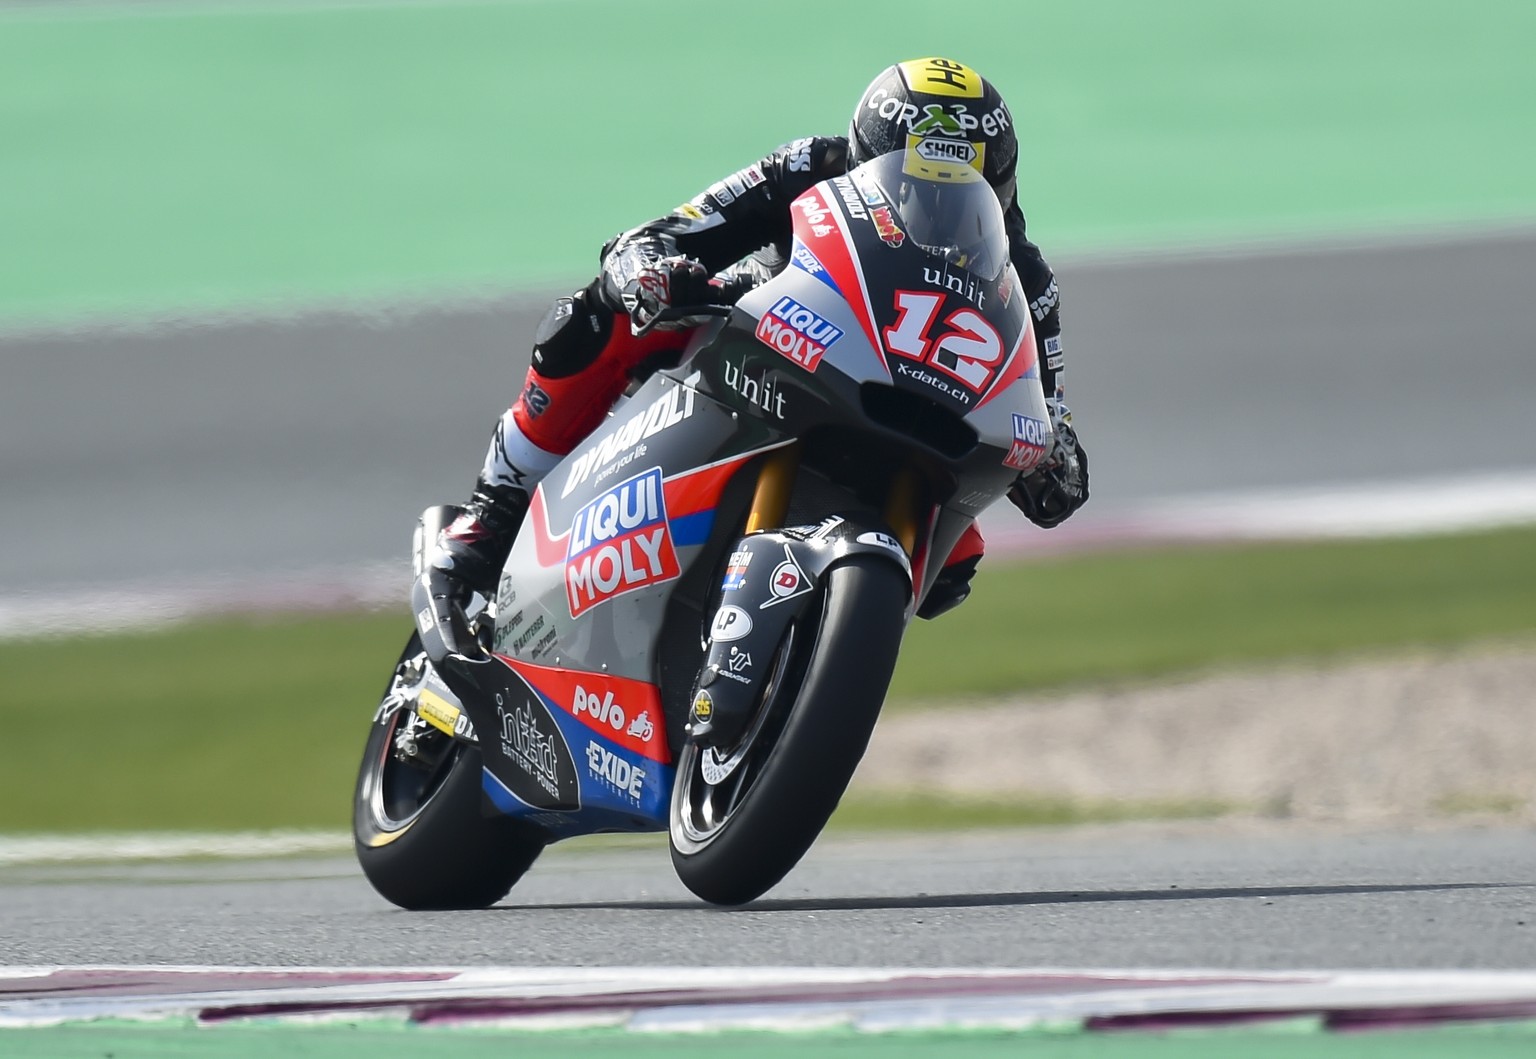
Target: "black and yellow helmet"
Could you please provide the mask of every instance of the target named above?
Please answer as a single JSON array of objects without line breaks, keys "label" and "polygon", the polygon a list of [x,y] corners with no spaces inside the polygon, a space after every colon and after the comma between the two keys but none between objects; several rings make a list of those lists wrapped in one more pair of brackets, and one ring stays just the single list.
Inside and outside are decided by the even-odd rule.
[{"label": "black and yellow helmet", "polygon": [[967,163],[978,171],[995,190],[1005,210],[1014,201],[1018,147],[1011,113],[997,90],[971,68],[947,58],[925,58],[894,64],[875,78],[862,95],[850,125],[850,165],[857,165],[892,151],[905,150],[924,160]]}]

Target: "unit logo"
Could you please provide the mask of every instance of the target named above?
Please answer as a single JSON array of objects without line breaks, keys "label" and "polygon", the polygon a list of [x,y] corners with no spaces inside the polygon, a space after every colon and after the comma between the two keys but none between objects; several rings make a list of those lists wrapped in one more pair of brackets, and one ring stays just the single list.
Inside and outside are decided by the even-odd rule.
[{"label": "unit logo", "polygon": [[579,510],[572,521],[564,572],[570,611],[572,618],[616,596],[679,577],[680,570],[667,523],[660,468],[653,468],[609,489]]},{"label": "unit logo", "polygon": [[783,296],[759,320],[755,333],[757,338],[808,371],[814,372],[826,350],[842,337],[844,332],[791,297]]},{"label": "unit logo", "polygon": [[1014,440],[1004,461],[1005,466],[1027,472],[1036,468],[1045,456],[1051,440],[1051,430],[1047,423],[1039,419],[1014,413],[1013,418]]},{"label": "unit logo", "polygon": [[746,365],[746,357],[742,357],[738,363],[727,358],[721,361],[721,379],[724,385],[754,405],[782,420],[784,416],[784,396],[777,389],[777,372],[766,369],[760,370],[756,376],[749,375]]}]

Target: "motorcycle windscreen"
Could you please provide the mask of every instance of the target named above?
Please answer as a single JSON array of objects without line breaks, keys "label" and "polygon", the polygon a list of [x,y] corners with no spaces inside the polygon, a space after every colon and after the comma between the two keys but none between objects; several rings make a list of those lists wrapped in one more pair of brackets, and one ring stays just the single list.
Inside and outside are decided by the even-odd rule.
[{"label": "motorcycle windscreen", "polygon": [[[906,237],[932,258],[965,270],[980,282],[995,283],[1009,263],[1009,247],[1002,209],[994,191],[977,170],[966,164],[927,160],[914,149],[885,154],[852,171],[853,182],[866,190],[872,185],[882,191]],[[954,146],[972,146],[960,140]],[[896,233],[885,233],[883,238],[893,238]]]},{"label": "motorcycle windscreen", "polygon": [[827,268],[833,285],[851,305],[871,344],[882,353],[894,385],[928,396],[964,416],[1020,378],[1038,374],[1032,325],[1011,264],[1002,209],[991,187],[971,165],[933,163],[911,149],[889,153],[812,189],[795,202],[795,237]]}]

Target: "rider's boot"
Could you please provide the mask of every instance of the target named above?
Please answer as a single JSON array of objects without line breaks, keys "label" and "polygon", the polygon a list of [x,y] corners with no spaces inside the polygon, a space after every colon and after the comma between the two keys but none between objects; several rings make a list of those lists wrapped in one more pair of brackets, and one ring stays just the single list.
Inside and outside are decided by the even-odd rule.
[{"label": "rider's boot", "polygon": [[499,422],[472,494],[461,514],[440,533],[427,565],[444,573],[458,587],[461,601],[466,601],[473,591],[492,599],[496,584],[529,505],[532,491],[561,457],[539,448],[528,438],[518,423],[517,404]]}]

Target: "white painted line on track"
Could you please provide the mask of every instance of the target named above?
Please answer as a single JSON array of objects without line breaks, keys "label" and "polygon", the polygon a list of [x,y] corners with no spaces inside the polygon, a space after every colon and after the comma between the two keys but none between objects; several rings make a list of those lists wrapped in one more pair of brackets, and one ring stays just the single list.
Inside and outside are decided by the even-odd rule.
[{"label": "white painted line on track", "polygon": [[144,833],[24,836],[0,835],[0,866],[139,860],[160,860],[194,857],[238,858],[340,853],[352,849],[351,836],[344,832],[310,831],[274,831],[241,833]]},{"label": "white painted line on track", "polygon": [[1509,471],[1447,481],[1443,478],[1331,484],[1322,486],[1168,497],[1125,508],[1112,515],[1090,518],[1088,508],[1080,518],[1051,531],[1039,531],[1025,523],[1010,506],[998,505],[983,515],[982,528],[991,555],[1018,555],[1163,542],[1276,541],[1388,538],[1486,530],[1536,523],[1536,471]]},{"label": "white painted line on track", "polygon": [[1172,499],[1149,505],[1140,517],[1153,531],[1169,536],[1191,538],[1367,538],[1424,534],[1499,527],[1536,522],[1536,472],[1512,472],[1468,477],[1449,482],[1442,478],[1396,482],[1368,483]]},{"label": "white painted line on track", "polygon": [[150,629],[190,619],[223,615],[403,608],[409,592],[411,566],[404,559],[397,563],[367,563],[348,568],[296,572],[258,578],[213,580],[179,584],[135,583],[53,593],[29,592],[0,598],[0,639],[59,636],[74,633]]}]

